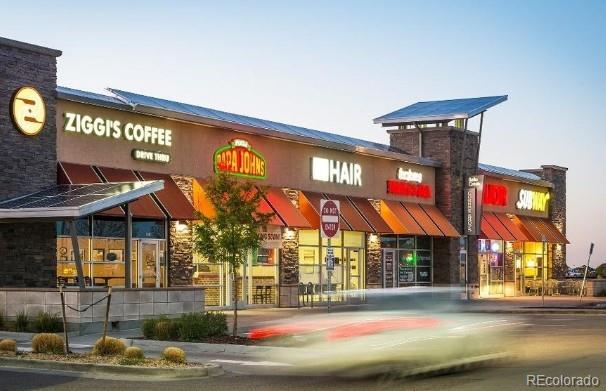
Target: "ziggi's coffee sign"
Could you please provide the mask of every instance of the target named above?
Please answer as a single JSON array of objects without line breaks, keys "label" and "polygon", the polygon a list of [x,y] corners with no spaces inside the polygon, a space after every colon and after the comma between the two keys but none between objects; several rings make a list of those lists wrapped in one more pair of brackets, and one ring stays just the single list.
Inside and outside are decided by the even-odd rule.
[{"label": "ziggi's coffee sign", "polygon": [[267,175],[267,165],[265,159],[262,154],[255,150],[247,140],[241,139],[232,139],[229,143],[218,148],[214,153],[213,159],[215,172],[222,172],[237,176],[253,179],[266,179]]},{"label": "ziggi's coffee sign", "polygon": [[[126,141],[166,147],[172,147],[172,130],[133,122],[122,123],[122,121],[105,118],[92,116],[85,114],[66,112],[63,130],[69,133],[80,134],[84,135],[117,140],[122,139]],[[152,162],[165,163],[170,162],[170,155],[164,152],[152,151],[141,149],[133,149],[131,155],[136,160],[140,160]]]}]

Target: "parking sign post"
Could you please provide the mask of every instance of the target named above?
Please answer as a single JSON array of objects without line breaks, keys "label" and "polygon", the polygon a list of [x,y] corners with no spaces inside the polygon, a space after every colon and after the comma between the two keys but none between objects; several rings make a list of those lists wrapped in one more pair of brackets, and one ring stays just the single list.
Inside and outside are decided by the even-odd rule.
[{"label": "parking sign post", "polygon": [[328,281],[328,305],[327,309],[329,313],[331,306],[332,284],[331,282],[332,278],[332,273],[334,270],[334,251],[331,245],[331,238],[335,236],[339,230],[340,201],[326,200],[322,198],[320,206],[321,233],[323,238],[327,238],[328,241],[326,261],[326,266]]}]

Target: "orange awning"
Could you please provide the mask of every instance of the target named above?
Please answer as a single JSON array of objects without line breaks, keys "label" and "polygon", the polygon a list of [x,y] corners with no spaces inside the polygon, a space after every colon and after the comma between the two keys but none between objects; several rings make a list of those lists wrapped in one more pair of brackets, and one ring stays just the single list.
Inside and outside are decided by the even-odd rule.
[{"label": "orange awning", "polygon": [[[326,197],[320,193],[304,191],[299,191],[299,209],[301,213],[311,224],[313,228],[318,229],[320,228],[320,207],[321,199]],[[352,230],[351,228],[343,218],[342,214],[339,218],[340,230]]]},{"label": "orange awning", "polygon": [[381,200],[380,209],[380,214],[390,227],[394,233],[400,234],[423,235],[427,235],[420,226],[400,202],[388,200]]},{"label": "orange awning", "polygon": [[[85,184],[102,183],[101,179],[91,166],[72,163],[60,162],[58,164],[58,184]],[[99,215],[115,217],[123,217],[124,213],[122,209],[117,207],[99,213]]]},{"label": "orange awning", "polygon": [[427,214],[442,232],[444,236],[451,237],[459,237],[461,236],[451,223],[435,205],[431,205],[419,204]]},{"label": "orange awning", "polygon": [[169,174],[163,174],[144,172],[138,172],[138,173],[142,179],[147,181],[152,180],[164,180],[164,189],[154,193],[164,209],[169,215],[172,220],[195,220],[195,210],[190,202],[171,177]]},{"label": "orange awning", "polygon": [[366,220],[376,233],[381,233],[390,234],[394,233],[394,232],[376,210],[368,199],[357,197],[348,196],[349,199],[355,207]]},{"label": "orange awning", "polygon": [[493,213],[498,219],[516,239],[516,241],[527,241],[530,239],[526,235],[507,215],[503,213]]},{"label": "orange awning", "polygon": [[310,224],[302,214],[297,209],[292,203],[282,189],[279,188],[269,187],[266,192],[265,197],[268,202],[288,227],[295,228],[311,228]]},{"label": "orange awning", "polygon": [[[133,216],[138,218],[165,219],[166,216],[150,196],[146,195],[131,203],[130,204],[130,210]],[[105,179],[109,182],[128,182],[139,181],[139,180],[133,171],[121,169],[102,167],[97,167]]]},{"label": "orange awning", "polygon": [[426,233],[427,235],[432,236],[445,236],[442,232],[423,209],[421,207],[419,204],[409,203],[402,203],[402,204],[410,214]]},{"label": "orange awning", "polygon": [[544,241],[551,243],[557,243],[568,244],[569,242],[557,229],[549,220],[541,218],[522,216],[516,216],[522,227],[526,230],[533,241],[538,242]]},{"label": "orange awning", "polygon": [[489,212],[484,212],[483,217],[487,222],[498,234],[503,240],[508,241],[515,241],[516,239],[511,232],[508,231],[508,230],[493,213]]},{"label": "orange awning", "polygon": [[337,200],[340,202],[340,211],[341,215],[347,222],[353,231],[370,232],[374,232],[373,228],[372,228],[351,202],[346,196],[329,194],[324,194],[326,199]]},{"label": "orange awning", "polygon": [[503,239],[492,227],[487,221],[484,216],[483,218],[482,216],[481,223],[481,227],[482,239],[498,240],[502,240]]}]

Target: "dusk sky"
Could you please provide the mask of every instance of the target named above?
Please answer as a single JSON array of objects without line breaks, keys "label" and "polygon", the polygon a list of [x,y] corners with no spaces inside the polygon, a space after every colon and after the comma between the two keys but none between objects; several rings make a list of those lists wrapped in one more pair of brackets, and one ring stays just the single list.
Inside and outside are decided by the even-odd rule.
[{"label": "dusk sky", "polygon": [[226,2],[183,2],[105,1],[96,5],[60,2],[12,2],[2,5],[3,14],[12,15],[0,24],[0,36],[52,47],[64,51],[58,62],[58,85],[99,92],[111,87],[387,143],[389,138],[380,126],[371,124],[373,118],[418,101],[507,94],[510,100],[487,112],[481,150],[481,162],[519,169],[555,164],[568,167],[568,265],[585,264],[590,241],[596,244],[591,266],[606,262],[606,163],[604,121],[606,98],[606,1],[371,1],[289,2],[284,1]]}]

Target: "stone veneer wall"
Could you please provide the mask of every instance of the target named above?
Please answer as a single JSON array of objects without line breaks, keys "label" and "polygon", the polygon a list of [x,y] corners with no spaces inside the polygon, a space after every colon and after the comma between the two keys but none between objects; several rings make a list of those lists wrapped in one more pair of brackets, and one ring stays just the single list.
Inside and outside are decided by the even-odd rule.
[{"label": "stone veneer wall", "polygon": [[[467,176],[475,174],[477,169],[477,154],[479,146],[478,134],[453,127],[423,128],[422,156],[439,161],[443,166],[436,168],[435,185],[435,191],[436,205],[459,232],[463,232],[463,197],[464,183]],[[460,282],[459,265],[459,238],[435,238],[434,243],[434,284],[455,284]],[[391,145],[410,153],[414,152],[409,150],[414,143],[418,143],[418,132],[405,130],[401,132],[392,132],[390,136]],[[472,237],[469,241],[468,262],[468,278],[470,284],[478,284],[477,237]]]},{"label": "stone veneer wall", "polygon": [[[56,85],[56,57],[62,55],[60,51],[0,38],[0,139],[0,177],[2,181],[0,188],[0,200],[30,193],[56,184]],[[56,286],[56,235],[54,223],[38,223],[34,224],[0,224],[0,286],[23,287],[47,287]],[[46,122],[41,132],[35,136],[26,136],[20,133],[13,124],[10,112],[12,96],[22,86],[32,86],[40,92],[44,100],[46,109]]]},{"label": "stone veneer wall", "polygon": [[[299,261],[298,256],[298,230],[288,229],[284,229],[280,262],[279,267],[279,307],[294,307],[298,306]],[[298,209],[298,198],[299,194],[297,190],[290,189],[285,192],[291,201]]]},{"label": "stone veneer wall", "polygon": [[[566,234],[566,180],[567,168],[554,165],[542,165],[541,169],[533,170],[524,170],[540,176],[543,179],[552,183],[553,187],[550,192],[549,208],[549,218],[558,230],[565,236]],[[566,245],[558,244],[551,245],[552,251],[552,268],[553,278],[560,279],[564,279],[567,271],[566,256]]]},{"label": "stone veneer wall", "polygon": [[[169,224],[169,257],[168,286],[184,286],[193,284],[193,274],[194,270],[193,261],[193,221],[171,221]],[[172,178],[180,189],[191,203],[193,199],[193,178],[184,176],[173,175]]]},{"label": "stone veneer wall", "polygon": [[378,234],[366,234],[366,287],[370,289],[375,288],[381,288],[383,284],[382,271],[381,243]]}]

